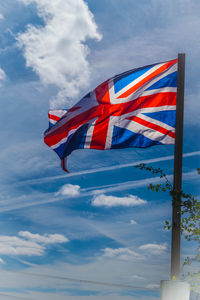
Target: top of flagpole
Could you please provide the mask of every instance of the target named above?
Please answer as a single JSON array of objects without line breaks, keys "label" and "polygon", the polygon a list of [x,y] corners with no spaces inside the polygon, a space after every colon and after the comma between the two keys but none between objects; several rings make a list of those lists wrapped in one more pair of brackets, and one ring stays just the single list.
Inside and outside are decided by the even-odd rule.
[{"label": "top of flagpole", "polygon": [[185,53],[179,53],[178,56],[178,63],[177,84],[177,93],[176,114],[176,124],[175,151],[174,172],[174,189],[180,191],[182,187],[182,156],[183,134],[183,129],[184,107],[184,95],[185,73]]}]

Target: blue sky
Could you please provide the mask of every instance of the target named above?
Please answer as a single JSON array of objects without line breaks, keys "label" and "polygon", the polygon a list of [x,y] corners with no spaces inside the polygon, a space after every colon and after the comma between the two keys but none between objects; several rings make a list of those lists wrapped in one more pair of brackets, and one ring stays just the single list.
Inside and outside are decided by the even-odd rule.
[{"label": "blue sky", "polygon": [[[0,117],[1,145],[0,162],[1,166],[0,221],[0,299],[67,299],[71,300],[84,299],[148,300],[159,299],[159,280],[169,278],[170,246],[170,233],[163,230],[164,221],[171,217],[171,202],[167,194],[158,194],[147,191],[148,183],[160,182],[152,175],[138,170],[133,166],[139,162],[146,162],[155,167],[161,167],[172,181],[174,145],[156,146],[146,149],[126,149],[105,151],[85,150],[74,151],[68,160],[69,175],[65,174],[60,167],[60,161],[56,154],[43,144],[43,132],[48,126],[47,111],[51,108],[69,108],[90,90],[109,77],[133,68],[175,58],[179,52],[186,52],[186,71],[183,160],[183,190],[199,196],[199,178],[195,169],[199,167],[200,147],[200,127],[199,38],[200,24],[199,15],[200,3],[196,0],[140,0],[111,0],[91,1],[75,0],[9,0],[0,2],[0,81],[1,103]],[[186,256],[195,254],[196,244],[182,241],[182,262]],[[132,289],[119,287],[98,285],[75,281],[80,280],[106,282],[136,287]],[[195,265],[190,267],[193,271],[199,268]],[[183,269],[182,274],[186,273],[188,269]],[[67,278],[77,279],[70,282]]]}]

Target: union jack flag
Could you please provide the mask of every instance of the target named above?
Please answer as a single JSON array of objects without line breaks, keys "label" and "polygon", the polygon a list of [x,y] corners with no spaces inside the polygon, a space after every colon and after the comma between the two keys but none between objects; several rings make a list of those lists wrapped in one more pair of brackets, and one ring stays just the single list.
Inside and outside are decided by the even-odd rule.
[{"label": "union jack flag", "polygon": [[175,140],[175,126],[177,83],[177,59],[169,61],[155,64],[131,70],[115,76],[107,80],[98,86],[84,97],[74,106],[68,110],[49,110],[49,127],[44,134],[44,142],[56,152],[62,161],[62,165],[65,170],[64,164],[64,160],[74,149],[97,149],[101,150],[134,147],[148,147],[153,145],[168,144],[174,144]]}]

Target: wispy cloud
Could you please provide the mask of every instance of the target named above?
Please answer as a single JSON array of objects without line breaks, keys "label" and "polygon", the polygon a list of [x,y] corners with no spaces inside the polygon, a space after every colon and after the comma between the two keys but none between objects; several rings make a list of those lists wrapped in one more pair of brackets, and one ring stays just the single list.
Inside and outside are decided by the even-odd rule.
[{"label": "wispy cloud", "polygon": [[103,257],[112,258],[122,260],[126,260],[131,261],[139,259],[143,259],[144,257],[140,254],[128,248],[115,248],[117,249],[110,248],[106,248],[104,249],[103,250]]},{"label": "wispy cloud", "polygon": [[157,255],[162,254],[167,251],[168,247],[167,248],[167,243],[160,244],[152,243],[148,243],[150,244],[145,244],[139,247],[139,249],[148,253],[149,254]]},{"label": "wispy cloud", "polygon": [[[110,192],[127,190],[128,189],[136,188],[140,187],[145,186],[147,187],[150,183],[161,182],[165,181],[163,180],[165,179],[160,179],[160,177],[151,177],[149,178],[131,181],[122,182],[119,184],[114,184],[102,186],[97,190],[96,191],[95,187],[88,189],[88,193],[90,189],[91,191],[91,193],[96,195]],[[170,180],[172,179],[172,175],[169,175],[168,178]],[[190,174],[191,174],[191,172],[187,172]]]},{"label": "wispy cloud", "polygon": [[69,105],[69,100],[77,96],[80,89],[88,85],[90,74],[89,65],[87,61],[87,56],[89,52],[89,48],[85,44],[86,40],[91,39],[100,39],[101,35],[98,33],[97,26],[91,13],[86,3],[82,0],[72,1],[74,0],[18,0],[25,4],[36,3],[38,15],[44,20],[45,27],[28,25],[26,32],[19,34],[17,38],[19,47],[23,48],[27,66],[32,68],[37,73],[44,84],[53,84],[60,88],[58,95],[52,100],[52,106],[60,105],[66,103],[66,97]]},{"label": "wispy cloud", "polygon": [[[0,212],[10,211],[23,208],[28,207],[51,203],[64,200],[64,199],[72,197],[71,195],[60,195],[56,196],[55,194],[50,193],[44,194],[46,193],[33,194],[36,199],[37,200],[33,200],[33,195],[23,195],[17,198],[10,198],[5,201],[1,201],[0,206]],[[105,195],[107,193],[126,190],[146,186],[151,183],[162,182],[161,177],[153,177],[145,179],[125,182],[118,184],[113,184],[99,187],[98,191],[95,187],[80,189],[80,194],[73,195],[73,197],[83,197],[94,196],[93,201],[97,197],[101,195]],[[196,169],[194,171],[183,173],[183,180],[193,180],[199,178]],[[173,177],[173,175],[169,175],[168,178],[170,181]],[[116,202],[116,199],[110,199],[109,198],[110,202]],[[127,201],[132,201],[136,203],[132,198]],[[99,200],[104,199],[100,197]],[[31,201],[27,201],[28,198]],[[117,201],[121,201],[118,198]],[[105,196],[108,197],[113,197],[111,196]]]},{"label": "wispy cloud", "polygon": [[4,18],[3,14],[0,13],[0,20],[3,20]]},{"label": "wispy cloud", "polygon": [[[15,184],[18,186],[26,184],[38,184],[52,181],[57,180],[64,178],[69,178],[84,175],[96,173],[107,172],[135,166],[141,163],[150,164],[158,162],[173,160],[175,156],[171,155],[170,156],[166,156],[145,160],[137,161],[133,163],[123,164],[116,165],[107,167],[92,169],[85,170],[68,174],[61,175],[55,176],[51,176],[37,179],[33,179],[24,181],[21,183],[19,182]],[[196,152],[185,153],[183,154],[183,158],[191,157],[200,155],[200,151],[194,151]]]},{"label": "wispy cloud", "polygon": [[80,187],[79,185],[65,184],[65,186],[64,184],[56,194],[56,196],[62,195],[65,196],[65,195],[70,196],[78,196],[80,193]]},{"label": "wispy cloud", "polygon": [[44,234],[43,236],[39,234],[33,234],[27,231],[23,232],[22,230],[20,233],[19,231],[19,236],[0,236],[0,254],[5,255],[10,255],[37,256],[41,256],[45,254],[46,246],[46,245],[51,244],[55,244],[64,243],[69,241],[65,236],[58,234]]},{"label": "wispy cloud", "polygon": [[[96,196],[95,196],[92,201],[92,205],[95,206],[104,206],[108,207],[121,206],[137,206],[142,205],[147,203],[147,201],[139,198],[139,197],[132,195],[125,197],[110,196],[108,195],[101,194]],[[95,194],[95,191],[94,192]]]}]

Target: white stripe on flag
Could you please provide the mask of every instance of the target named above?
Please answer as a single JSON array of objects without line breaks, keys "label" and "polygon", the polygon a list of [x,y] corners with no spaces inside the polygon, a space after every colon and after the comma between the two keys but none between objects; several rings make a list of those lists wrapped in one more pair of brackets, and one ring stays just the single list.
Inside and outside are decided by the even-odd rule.
[{"label": "white stripe on flag", "polygon": [[84,146],[85,149],[89,149],[90,147],[91,142],[92,140],[94,128],[97,120],[97,118],[93,119],[93,121],[91,120],[93,122],[89,123],[89,127],[87,133]]},{"label": "white stripe on flag", "polygon": [[163,144],[174,144],[175,139],[156,130],[150,128],[138,123],[133,121],[134,120],[129,120],[125,119],[118,124],[115,124],[121,128],[127,129],[137,134],[140,134],[154,141],[157,141],[162,143]]},{"label": "white stripe on flag", "polygon": [[[124,93],[128,90],[132,88],[135,85],[151,74],[161,67],[165,65],[165,63],[161,63],[163,64],[158,64],[153,67],[142,75],[140,76],[129,84],[127,85],[122,89],[118,92],[116,93],[116,97],[118,97]],[[118,100],[124,99],[122,98]]]},{"label": "white stripe on flag", "polygon": [[[153,90],[146,91],[148,88],[160,80],[168,75],[174,73],[176,70],[177,72],[177,62],[176,64],[172,66],[167,70],[163,73],[154,78],[149,82],[148,82],[140,87],[137,91],[135,91],[131,94],[125,98],[121,98],[118,100],[122,99],[122,102],[120,103],[125,102],[131,101],[133,100],[143,96],[155,94],[157,93],[164,92],[164,88],[157,89]],[[167,87],[170,89],[169,92],[176,92],[177,90],[177,88],[173,88]],[[151,93],[149,94],[145,92],[147,92]],[[144,93],[145,93],[147,94],[145,95]],[[126,98],[126,101],[125,100]]]},{"label": "white stripe on flag", "polygon": [[164,128],[167,130],[174,132],[175,132],[175,128],[167,124],[152,118],[141,113],[142,114],[138,114],[137,116],[142,119],[150,123],[152,123]]}]

